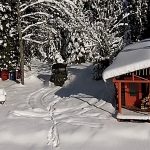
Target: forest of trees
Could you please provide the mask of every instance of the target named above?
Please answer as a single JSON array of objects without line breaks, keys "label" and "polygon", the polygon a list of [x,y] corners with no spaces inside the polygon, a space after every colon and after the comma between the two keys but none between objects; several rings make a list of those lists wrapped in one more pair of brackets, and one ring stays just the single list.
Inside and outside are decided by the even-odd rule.
[{"label": "forest of trees", "polygon": [[[36,57],[41,60],[51,63],[63,61],[67,63],[79,63],[87,61],[89,62],[98,63],[102,60],[111,59],[126,45],[141,40],[150,36],[150,19],[149,10],[150,4],[149,0],[1,0],[0,3],[0,68],[13,68],[20,66],[20,62],[28,65],[33,57]],[[21,56],[19,52],[23,53]]]}]

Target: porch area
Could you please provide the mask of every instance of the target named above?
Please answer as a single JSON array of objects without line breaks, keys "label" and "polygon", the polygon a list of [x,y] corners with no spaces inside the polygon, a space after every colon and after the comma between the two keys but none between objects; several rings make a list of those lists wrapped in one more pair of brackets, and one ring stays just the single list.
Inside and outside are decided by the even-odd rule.
[{"label": "porch area", "polygon": [[124,120],[146,120],[144,121],[148,120],[146,121],[150,120],[150,112],[148,111],[133,110],[125,108],[122,108],[122,112],[120,114],[118,111],[117,115],[117,119]]}]

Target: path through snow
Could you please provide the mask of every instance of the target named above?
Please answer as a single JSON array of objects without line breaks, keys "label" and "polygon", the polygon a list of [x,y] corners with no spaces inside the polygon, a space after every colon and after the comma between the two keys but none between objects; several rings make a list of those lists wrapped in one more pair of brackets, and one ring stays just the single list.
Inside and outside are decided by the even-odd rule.
[{"label": "path through snow", "polygon": [[[7,97],[5,105],[0,105],[0,133],[1,137],[0,144],[0,149],[13,150],[11,149],[20,150],[50,150],[54,149],[69,150],[79,150],[83,149],[90,150],[92,149],[97,150],[101,149],[110,150],[119,150],[121,149],[138,150],[142,149],[149,150],[150,144],[149,145],[150,131],[149,124],[123,123],[119,123],[111,116],[114,114],[113,99],[113,87],[111,82],[104,83],[103,81],[96,81],[92,80],[91,71],[91,66],[88,64],[82,64],[68,67],[69,73],[69,78],[63,87],[57,87],[52,84],[49,84],[49,74],[47,70],[48,65],[43,65],[44,70],[40,65],[35,65],[35,73],[26,78],[24,87],[11,81],[1,82],[0,86],[5,88],[5,85],[11,85],[6,87]],[[48,86],[43,88],[43,81],[46,81]],[[38,66],[39,69],[37,74],[36,67]],[[136,134],[138,130],[139,135]]]},{"label": "path through snow", "polygon": [[[70,74],[69,78],[71,82],[66,83],[63,87],[54,86],[44,87],[32,92],[28,95],[26,99],[28,107],[24,110],[15,110],[11,112],[14,116],[32,118],[42,118],[51,122],[49,131],[48,132],[48,145],[51,145],[51,148],[57,147],[60,143],[59,139],[59,135],[58,126],[62,124],[62,123],[66,123],[72,125],[81,126],[85,126],[95,128],[100,128],[104,125],[99,120],[109,119],[113,119],[112,116],[114,110],[112,104],[102,99],[105,98],[111,99],[109,98],[112,96],[107,93],[107,97],[103,91],[100,95],[100,91],[104,89],[106,85],[102,81],[98,82],[92,80],[90,67],[88,65],[84,65],[79,68],[75,68],[71,67],[68,69],[70,70],[69,74]],[[100,84],[104,85],[100,88]],[[45,75],[40,75],[43,76]],[[110,88],[112,87],[107,87]]]},{"label": "path through snow", "polygon": [[113,87],[111,82],[104,83],[103,81],[96,81],[92,80],[91,71],[91,66],[88,64],[83,64],[71,66],[68,67],[69,73],[69,78],[63,87],[57,87],[52,84],[47,84],[49,87],[43,87],[43,81],[49,82],[49,72],[48,65],[42,64],[42,66],[35,64],[34,69],[34,74],[30,75],[26,78],[24,86],[17,84],[12,81],[0,81],[0,88],[6,88],[7,96],[5,105],[0,105],[0,150],[6,149],[7,150],[50,150],[54,149],[67,150],[100,150],[98,149],[107,150],[127,150],[142,150],[140,149],[149,150],[150,146],[150,125],[147,123],[126,123],[118,122],[111,116],[114,114],[113,92]]}]

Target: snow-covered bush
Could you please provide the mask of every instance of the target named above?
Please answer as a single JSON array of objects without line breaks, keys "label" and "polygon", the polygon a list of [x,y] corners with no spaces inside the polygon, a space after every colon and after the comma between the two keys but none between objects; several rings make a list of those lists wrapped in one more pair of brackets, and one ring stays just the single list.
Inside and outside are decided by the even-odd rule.
[{"label": "snow-covered bush", "polygon": [[0,89],[0,103],[4,103],[6,99],[6,91],[4,89]]},{"label": "snow-covered bush", "polygon": [[98,80],[102,79],[102,74],[105,69],[109,66],[110,62],[109,58],[102,58],[104,59],[100,58],[102,59],[100,60],[94,64],[93,71],[93,78],[94,80]]}]

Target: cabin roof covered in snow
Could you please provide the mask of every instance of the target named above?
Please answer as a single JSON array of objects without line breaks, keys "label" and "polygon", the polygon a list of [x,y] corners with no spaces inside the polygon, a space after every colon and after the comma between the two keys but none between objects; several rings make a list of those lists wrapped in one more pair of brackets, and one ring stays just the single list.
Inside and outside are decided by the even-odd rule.
[{"label": "cabin roof covered in snow", "polygon": [[105,81],[110,78],[125,74],[131,72],[142,69],[149,68],[150,66],[150,39],[146,39],[139,42],[134,43],[127,46],[120,52],[114,60],[112,64],[104,70],[103,74],[102,74],[104,81]]}]

